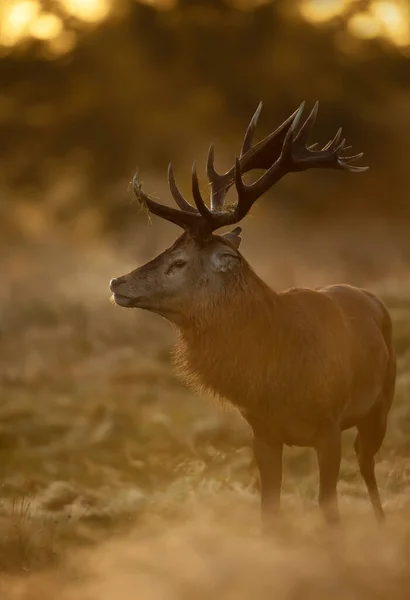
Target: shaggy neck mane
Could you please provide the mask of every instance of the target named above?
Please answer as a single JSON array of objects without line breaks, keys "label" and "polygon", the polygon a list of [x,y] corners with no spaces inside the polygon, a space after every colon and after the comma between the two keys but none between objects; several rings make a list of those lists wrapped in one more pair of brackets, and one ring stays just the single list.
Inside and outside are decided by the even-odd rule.
[{"label": "shaggy neck mane", "polygon": [[175,362],[181,376],[191,387],[204,389],[244,407],[254,404],[258,397],[258,382],[255,373],[266,375],[274,370],[277,364],[275,355],[279,355],[284,337],[283,333],[285,328],[280,297],[263,282],[254,272],[246,262],[240,274],[234,274],[228,279],[219,293],[204,299],[200,306],[195,306],[179,330],[179,340],[174,352]]}]

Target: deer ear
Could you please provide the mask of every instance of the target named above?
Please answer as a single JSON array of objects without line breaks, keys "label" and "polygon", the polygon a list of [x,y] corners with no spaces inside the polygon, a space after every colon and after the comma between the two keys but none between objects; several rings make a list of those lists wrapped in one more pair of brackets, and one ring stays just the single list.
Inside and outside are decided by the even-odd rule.
[{"label": "deer ear", "polygon": [[219,248],[212,256],[212,264],[216,272],[231,272],[239,269],[241,265],[241,258],[233,249],[231,250],[227,247],[225,248]]},{"label": "deer ear", "polygon": [[241,242],[241,238],[240,235],[242,231],[243,230],[239,227],[238,227],[233,230],[222,235],[221,237],[222,237],[227,240],[237,249],[239,248]]}]

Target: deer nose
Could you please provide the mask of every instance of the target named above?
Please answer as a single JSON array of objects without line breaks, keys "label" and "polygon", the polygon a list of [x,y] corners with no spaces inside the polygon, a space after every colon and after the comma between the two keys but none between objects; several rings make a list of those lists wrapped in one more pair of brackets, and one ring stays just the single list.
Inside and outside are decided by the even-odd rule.
[{"label": "deer nose", "polygon": [[112,292],[115,292],[115,289],[123,282],[123,278],[121,277],[117,278],[114,278],[110,280],[110,282],[109,287]]}]

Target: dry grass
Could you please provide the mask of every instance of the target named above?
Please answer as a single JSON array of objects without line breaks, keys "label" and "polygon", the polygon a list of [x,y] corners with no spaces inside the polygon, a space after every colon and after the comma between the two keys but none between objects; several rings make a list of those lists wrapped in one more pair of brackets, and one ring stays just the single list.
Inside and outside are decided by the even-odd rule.
[{"label": "dry grass", "polygon": [[125,264],[100,248],[84,250],[80,258],[69,248],[54,247],[50,261],[50,248],[22,251],[2,257],[1,269],[10,276],[1,293],[0,353],[1,357],[0,402],[0,562],[2,598],[27,600],[55,598],[83,600],[122,598],[160,599],[187,598],[329,598],[408,598],[410,590],[406,565],[410,559],[409,494],[410,404],[410,287],[403,280],[379,282],[372,287],[383,294],[392,310],[399,361],[398,385],[388,435],[379,458],[377,472],[390,522],[384,531],[376,530],[351,448],[352,434],[346,433],[340,485],[345,527],[331,535],[323,529],[316,506],[317,476],[315,457],[309,450],[293,449],[285,453],[284,513],[274,542],[259,537],[257,479],[251,454],[249,430],[237,415],[197,399],[175,379],[168,355],[174,336],[164,321],[144,313],[121,310],[110,305],[107,281]]},{"label": "dry grass", "polygon": [[142,526],[120,539],[113,539],[92,551],[78,552],[67,561],[63,570],[31,575],[25,578],[8,576],[0,580],[8,600],[105,600],[141,598],[145,600],[189,600],[193,599],[242,600],[252,598],[286,600],[327,600],[331,597],[337,600],[381,600],[387,598],[408,599],[410,591],[410,537],[408,528],[403,527],[404,514],[392,519],[387,528],[377,529],[356,516],[348,520],[344,527],[337,531],[328,531],[311,516],[297,517],[282,524],[274,539],[263,539],[254,526],[256,512],[231,495],[226,495],[211,509],[203,503],[185,510],[183,519],[179,515],[170,523],[169,518]]}]

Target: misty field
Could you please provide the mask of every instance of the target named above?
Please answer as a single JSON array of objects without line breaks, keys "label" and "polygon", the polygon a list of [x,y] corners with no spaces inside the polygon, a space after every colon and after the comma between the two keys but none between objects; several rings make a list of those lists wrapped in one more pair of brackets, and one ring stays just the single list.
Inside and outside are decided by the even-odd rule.
[{"label": "misty field", "polygon": [[[409,167],[410,145],[410,0],[33,0],[0,0],[0,600],[410,600],[410,236]],[[349,154],[364,153],[358,164],[371,166],[364,174],[317,168],[287,176],[254,205],[243,223],[242,253],[263,280],[276,289],[342,283],[365,287],[381,296],[391,311],[398,362],[397,387],[386,438],[377,458],[376,473],[388,522],[378,527],[353,452],[354,431],[345,431],[339,486],[341,525],[329,530],[317,505],[318,475],[315,452],[301,448],[285,448],[281,513],[271,537],[261,535],[257,470],[252,455],[250,429],[235,411],[214,398],[197,397],[176,378],[171,359],[175,333],[165,320],[142,311],[121,309],[110,301],[109,281],[149,260],[177,239],[178,228],[141,208],[130,183],[135,172],[147,195],[163,204],[173,200],[167,181],[167,165],[172,161],[178,187],[188,200],[192,198],[191,164],[197,160],[200,191],[205,199],[211,191],[205,168],[210,142],[215,144],[215,169],[222,174],[235,165],[249,120],[261,100],[264,108],[253,140],[258,144],[305,101],[307,115],[319,99],[321,108],[308,144],[324,145],[342,128]],[[243,179],[250,184],[259,173],[252,172]],[[238,197],[232,188],[230,201],[233,210]]]},{"label": "misty field", "polygon": [[404,277],[369,283],[383,297],[393,316],[399,370],[396,396],[386,439],[377,461],[377,474],[389,522],[383,530],[377,528],[352,449],[353,432],[346,432],[339,490],[344,525],[335,533],[326,532],[316,501],[318,475],[313,451],[295,448],[285,452],[283,511],[274,540],[260,539],[257,475],[250,448],[250,431],[237,414],[216,402],[196,397],[176,379],[170,357],[174,333],[164,320],[141,311],[120,309],[109,302],[108,280],[129,266],[130,257],[99,246],[82,249],[56,245],[18,248],[2,257],[1,267],[8,279],[1,292],[1,384],[0,431],[1,471],[0,559],[2,598],[131,598],[138,590],[138,598],[246,598],[252,595],[281,598],[327,598],[329,593],[341,598],[385,598],[388,589],[395,598],[409,597],[410,530],[408,526],[410,466],[410,286]]}]

